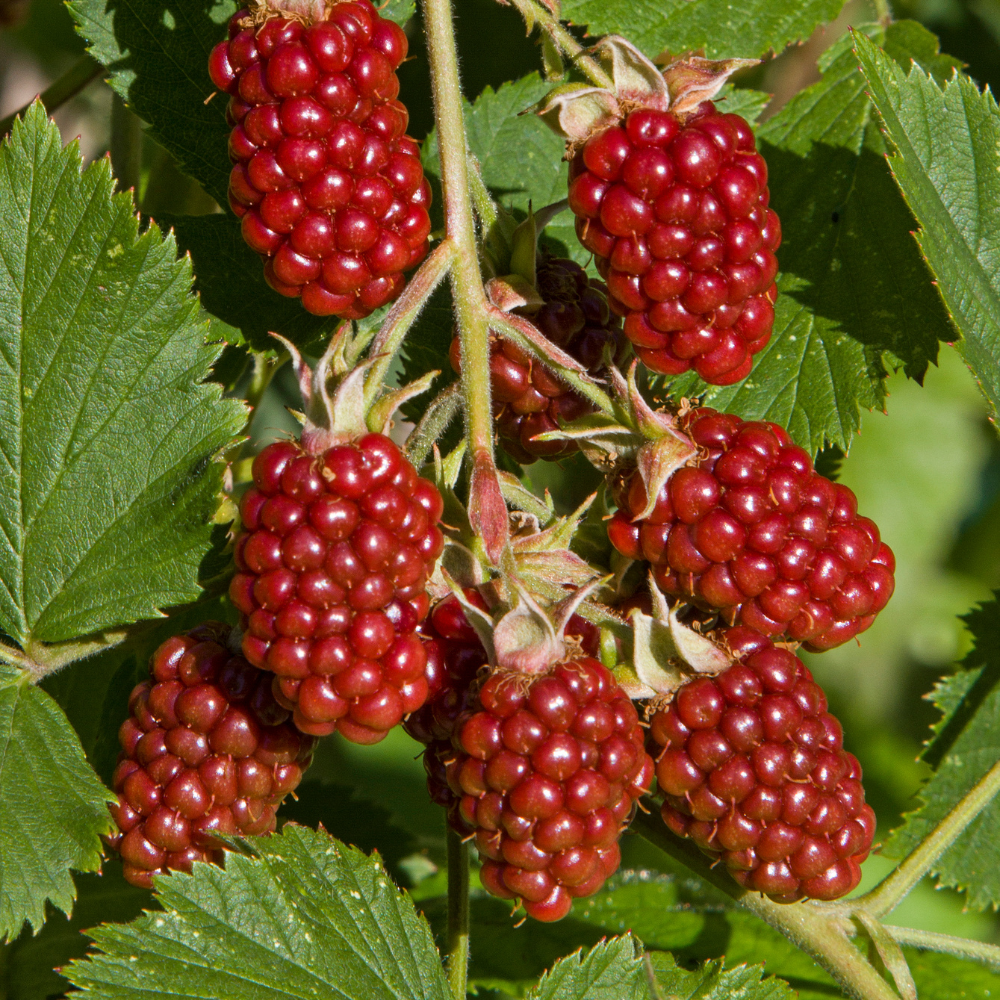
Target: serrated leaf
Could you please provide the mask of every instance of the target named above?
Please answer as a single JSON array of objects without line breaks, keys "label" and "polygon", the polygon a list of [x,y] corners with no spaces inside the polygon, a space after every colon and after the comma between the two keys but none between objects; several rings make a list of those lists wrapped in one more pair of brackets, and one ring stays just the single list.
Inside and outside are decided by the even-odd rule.
[{"label": "serrated leaf", "polygon": [[281,834],[248,842],[246,855],[227,852],[224,870],[210,865],[196,865],[192,875],[175,874],[157,880],[158,898],[164,912],[147,914],[127,925],[104,925],[91,932],[99,952],[85,961],[74,961],[64,974],[87,995],[104,1000],[138,1000],[153,994],[200,998],[237,997],[246,1000],[295,996],[347,1000],[450,1000],[451,995],[428,925],[414,910],[412,902],[394,886],[380,863],[320,832],[289,825]]},{"label": "serrated leaf", "polygon": [[0,150],[0,245],[6,266],[0,273],[0,395],[9,403],[0,418],[0,586],[0,624],[18,642],[62,640],[159,614],[159,608],[196,599],[199,562],[207,551],[224,467],[213,460],[234,438],[246,419],[242,402],[222,399],[219,385],[203,382],[220,348],[205,344],[208,328],[190,291],[190,267],[176,258],[175,243],[152,226],[140,236],[130,194],[115,194],[108,160],[100,159],[82,171],[77,145],[62,147],[59,133],[37,102]]},{"label": "serrated leaf", "polygon": [[[109,84],[146,123],[155,139],[175,157],[184,172],[197,179],[221,206],[226,206],[230,164],[226,148],[230,129],[225,120],[227,95],[219,93],[205,103],[215,89],[208,75],[207,60],[212,47],[226,37],[226,23],[239,6],[234,0],[199,0],[179,8],[163,0],[140,0],[127,4],[109,4],[102,0],[74,0],[68,6],[93,55],[109,72]],[[413,0],[393,0],[382,14],[402,23],[414,14]],[[238,229],[238,223],[229,213],[227,217]]]},{"label": "serrated leaf", "polygon": [[0,941],[17,935],[27,920],[36,931],[44,923],[47,900],[69,915],[76,893],[69,869],[92,871],[100,867],[101,835],[113,825],[105,803],[114,800],[88,766],[79,739],[51,697],[30,683],[24,671],[0,664],[0,802],[4,803],[0,815]]},{"label": "serrated leaf", "polygon": [[[784,237],[778,256],[781,269],[774,332],[746,381],[729,388],[709,388],[690,374],[670,385],[675,396],[703,395],[712,406],[752,419],[769,419],[786,426],[799,443],[815,452],[828,441],[846,449],[860,425],[860,411],[885,404],[884,380],[891,369],[902,366],[910,377],[920,381],[929,363],[936,360],[939,340],[953,340],[954,332],[918,248],[912,241],[913,217],[896,191],[882,155],[884,149],[854,52],[841,41],[828,54],[823,80],[804,90],[758,130],[758,144],[769,165],[772,205],[781,219]],[[872,25],[863,28],[902,61],[921,60],[938,69],[942,62],[932,35],[913,22],[898,22],[885,29]]]},{"label": "serrated leaf", "polygon": [[[914,848],[1000,758],[1000,606],[995,599],[963,617],[976,642],[963,664],[964,669],[938,682],[930,697],[943,714],[922,757],[936,769],[920,793],[921,807],[907,815],[904,825],[895,831],[881,853],[893,858],[902,858]],[[966,890],[968,905],[979,909],[1000,905],[1000,842],[995,834],[1000,820],[1000,799],[994,799],[969,825],[933,867],[939,884]]]},{"label": "serrated leaf", "polygon": [[561,0],[562,17],[587,27],[592,35],[613,33],[625,36],[653,57],[666,48],[675,54],[694,49],[704,49],[707,56],[761,56],[772,50],[779,51],[790,42],[808,38],[816,27],[837,17],[844,0],[747,0],[735,5],[729,0]]},{"label": "serrated leaf", "polygon": [[647,995],[646,980],[640,943],[630,935],[599,943],[585,953],[581,950],[560,960],[544,975],[539,984],[527,994],[526,1000],[639,1000]]},{"label": "serrated leaf", "polygon": [[796,996],[787,983],[773,977],[763,979],[763,965],[742,965],[726,969],[722,961],[709,961],[692,972],[678,966],[672,955],[663,952],[651,955],[651,963],[661,992],[673,1000],[760,1000],[792,1000]]},{"label": "serrated leaf", "polygon": [[871,93],[893,150],[888,158],[894,175],[921,228],[916,238],[938,282],[938,289],[963,340],[956,345],[968,363],[995,416],[1000,405],[1000,295],[998,291],[1000,238],[994,225],[1000,206],[1000,179],[996,167],[1000,130],[1000,110],[988,89],[981,93],[969,78],[959,73],[941,87],[919,65],[907,72],[863,37],[858,37],[857,50]]}]

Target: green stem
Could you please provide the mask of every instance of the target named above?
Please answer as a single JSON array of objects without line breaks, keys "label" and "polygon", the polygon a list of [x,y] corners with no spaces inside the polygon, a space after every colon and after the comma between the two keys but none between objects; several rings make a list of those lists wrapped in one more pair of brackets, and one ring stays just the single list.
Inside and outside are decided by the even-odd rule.
[{"label": "green stem", "polygon": [[512,4],[519,10],[529,27],[537,24],[547,33],[554,43],[595,86],[613,90],[613,82],[596,61],[587,54],[585,49],[547,8],[533,0],[511,0]]},{"label": "green stem", "polygon": [[466,1000],[469,951],[469,846],[449,827],[447,834],[448,891],[447,968],[449,981],[455,1000]]},{"label": "green stem", "polygon": [[[40,94],[40,98],[48,114],[52,113],[77,94],[101,73],[103,68],[91,55],[85,54],[57,80]],[[29,102],[0,121],[0,137],[5,136],[11,129],[16,118],[24,115],[33,102]]]},{"label": "green stem", "polygon": [[[593,403],[598,409],[611,416],[618,416],[611,398],[590,379],[578,373],[560,368],[557,372],[558,377],[578,393]],[[552,360],[546,357],[534,343],[523,335],[516,325],[511,322],[500,309],[490,308],[490,324],[492,328],[537,358],[550,368],[554,367]]]},{"label": "green stem", "polygon": [[881,917],[892,911],[913,888],[932,868],[935,863],[966,828],[1000,791],[1000,762],[998,762],[987,773],[901,864],[881,883],[865,895],[850,902],[853,909],[862,908],[874,917]]},{"label": "green stem", "polygon": [[449,238],[438,245],[409,280],[403,293],[393,306],[373,342],[369,354],[373,362],[365,378],[365,399],[366,409],[372,405],[382,388],[383,382],[397,351],[431,295],[451,268],[456,255],[454,241]]},{"label": "green stem", "polygon": [[944,953],[983,963],[1000,972],[1000,946],[939,933],[931,932],[886,924],[885,929],[900,945]]},{"label": "green stem", "polygon": [[849,921],[819,905],[810,903],[778,904],[760,894],[741,889],[723,869],[711,868],[705,858],[692,843],[679,840],[668,831],[656,813],[638,815],[632,828],[656,846],[691,869],[701,878],[723,891],[746,909],[780,932],[799,948],[808,954],[838,982],[847,994],[859,1000],[900,1000],[896,993],[849,940],[849,936],[854,930]]},{"label": "green stem", "polygon": [[461,408],[461,388],[459,383],[455,382],[442,391],[431,401],[418,424],[407,438],[404,449],[409,460],[418,468],[425,463],[435,444],[441,437]]},{"label": "green stem", "polygon": [[893,19],[892,11],[890,4],[890,0],[872,0],[877,20],[885,24],[889,24]]}]

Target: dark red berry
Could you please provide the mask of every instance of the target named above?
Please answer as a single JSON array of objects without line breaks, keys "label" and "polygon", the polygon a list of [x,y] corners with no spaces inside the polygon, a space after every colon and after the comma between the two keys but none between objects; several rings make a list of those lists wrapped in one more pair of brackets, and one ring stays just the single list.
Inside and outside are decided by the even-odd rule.
[{"label": "dark red berry", "polygon": [[255,29],[243,26],[247,12],[239,11],[230,22],[230,40],[218,43],[209,57],[209,73],[215,86],[232,95],[229,114],[234,126],[229,149],[234,164],[228,197],[247,243],[265,259],[264,278],[281,295],[300,297],[304,307],[314,314],[358,319],[398,296],[404,286],[403,272],[414,268],[428,252],[430,188],[424,178],[418,147],[405,133],[409,114],[398,98],[399,84],[395,72],[407,52],[406,36],[394,22],[382,18],[369,0],[349,0],[328,7],[328,19],[306,25],[295,19],[273,17]]},{"label": "dark red berry", "polygon": [[710,857],[721,859],[738,883],[785,903],[803,898],[836,899],[858,886],[861,862],[868,856],[875,830],[874,812],[865,803],[858,760],[843,750],[840,726],[827,711],[824,694],[797,656],[748,628],[736,626],[723,635],[737,661],[719,676],[694,680],[679,689],[671,704],[652,716],[649,733],[660,791],[665,795],[662,817],[674,834],[689,837]]},{"label": "dark red berry", "polygon": [[319,455],[308,455],[298,442],[282,441],[266,447],[253,462],[253,484],[240,502],[243,530],[236,542],[237,570],[229,595],[244,617],[243,653],[254,665],[274,673],[274,696],[294,713],[293,720],[302,731],[319,736],[338,730],[354,742],[373,743],[424,703],[428,697],[427,655],[414,630],[429,608],[425,583],[445,543],[438,525],[443,503],[435,486],[420,477],[389,437],[370,433],[353,443],[335,446]]},{"label": "dark red berry", "polygon": [[[507,340],[493,336],[490,347],[490,369],[497,433],[505,451],[524,465],[541,458],[559,458],[577,449],[575,442],[534,440],[537,435],[552,431],[594,409],[588,401],[570,389],[537,360]],[[538,263],[536,285],[545,305],[529,314],[530,321],[550,340],[586,366],[595,375],[619,354],[621,345],[620,323],[610,313],[605,285],[589,279],[582,267],[568,259],[544,258]],[[457,372],[460,368],[459,340],[456,335],[451,345],[451,362]]]},{"label": "dark red berry", "polygon": [[895,559],[872,520],[857,515],[857,501],[851,490],[816,473],[808,454],[793,444],[786,431],[775,424],[743,421],[738,417],[703,408],[689,412],[682,424],[701,451],[696,465],[678,469],[662,488],[652,512],[641,521],[633,518],[646,507],[647,497],[641,477],[634,473],[619,492],[619,510],[608,523],[609,540],[627,558],[649,560],[662,591],[712,610],[732,609],[740,623],[770,636],[785,635],[814,651],[833,648],[867,629],[893,595]]},{"label": "dark red berry", "polygon": [[150,888],[152,876],[172,870],[190,871],[194,861],[219,861],[223,850],[214,834],[263,834],[275,830],[277,808],[288,793],[296,788],[311,760],[314,739],[297,731],[288,720],[290,713],[274,700],[271,676],[229,651],[230,626],[210,622],[164,642],[154,653],[150,665],[151,678],[135,687],[130,698],[130,715],[119,731],[121,748],[113,784],[119,800],[110,810],[119,830],[107,840],[122,855],[125,878],[134,885]]},{"label": "dark red berry", "polygon": [[618,127],[607,128],[590,138],[576,153],[570,169],[569,205],[577,217],[576,230],[580,241],[596,258],[596,266],[609,285],[611,309],[624,318],[624,331],[642,361],[654,372],[675,376],[693,367],[709,384],[728,385],[747,377],[755,354],[767,344],[773,326],[777,263],[774,255],[781,242],[779,218],[768,206],[767,169],[747,123],[737,115],[720,113],[711,102],[705,102],[683,122],[671,113],[642,108],[630,111]]},{"label": "dark red berry", "polygon": [[[635,800],[649,789],[654,764],[643,748],[643,733],[634,707],[607,669],[590,656],[582,656],[534,676],[500,669],[489,675],[469,709],[455,720],[452,756],[434,755],[428,768],[431,793],[457,813],[463,831],[472,833],[483,861],[482,880],[488,891],[503,898],[519,897],[529,915],[541,921],[557,921],[568,913],[573,898],[593,895],[620,864],[619,836],[631,817]],[[440,784],[443,778],[453,798],[449,804]]]}]

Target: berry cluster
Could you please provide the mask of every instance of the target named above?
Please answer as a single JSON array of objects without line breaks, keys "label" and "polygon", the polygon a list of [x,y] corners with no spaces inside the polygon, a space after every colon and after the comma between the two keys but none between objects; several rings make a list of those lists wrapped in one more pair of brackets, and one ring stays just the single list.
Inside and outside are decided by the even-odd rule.
[{"label": "berry cluster", "polygon": [[[511,342],[494,335],[490,347],[491,388],[498,435],[506,451],[517,461],[527,465],[539,458],[556,458],[577,449],[575,443],[564,441],[535,441],[536,437],[592,411],[594,405],[570,389],[538,361]],[[535,286],[545,304],[530,315],[531,321],[552,343],[556,344],[596,375],[603,369],[608,354],[613,359],[620,351],[620,325],[612,316],[607,303],[607,288],[601,283],[589,279],[583,268],[572,260],[547,257],[538,262]],[[454,337],[451,347],[451,363],[456,372],[460,371],[459,338]]]},{"label": "berry cluster", "polygon": [[348,0],[330,5],[326,19],[308,25],[297,18],[272,17],[255,28],[247,11],[239,11],[230,21],[229,38],[212,49],[208,68],[215,86],[231,95],[227,115],[231,125],[229,202],[241,222],[244,241],[265,259],[265,278],[277,292],[300,297],[309,313],[358,319],[397,297],[405,284],[403,273],[421,261],[428,250],[430,189],[424,177],[417,143],[406,134],[408,111],[397,98],[400,85],[395,71],[406,56],[408,41],[400,26],[380,16],[369,0]]},{"label": "berry cluster", "polygon": [[635,708],[606,668],[593,658],[581,656],[537,676],[501,669],[495,670],[480,689],[476,709],[458,718],[453,738],[456,755],[445,770],[449,787],[460,798],[458,814],[474,836],[484,862],[480,877],[490,893],[505,898],[520,897],[528,914],[542,921],[560,920],[569,911],[573,898],[593,895],[620,864],[619,838],[632,813],[635,800],[650,788],[654,767],[643,747],[644,739]]},{"label": "berry cluster", "polygon": [[624,330],[641,360],[654,371],[674,376],[692,368],[709,384],[728,385],[747,377],[753,356],[768,343],[773,326],[780,225],[774,210],[768,209],[767,166],[756,150],[754,135],[746,121],[736,114],[720,114],[708,100],[684,121],[667,111],[642,108],[631,111],[620,124],[596,133],[579,148],[570,165],[569,205],[577,217],[576,230],[581,243],[595,255],[598,270],[607,280],[612,308],[625,318]]},{"label": "berry cluster", "polygon": [[841,644],[869,627],[894,591],[894,557],[872,520],[858,516],[854,492],[815,473],[809,454],[793,444],[786,430],[772,423],[744,422],[738,417],[703,408],[692,411],[682,422],[694,443],[703,451],[695,464],[675,471],[661,490],[651,513],[639,520],[634,516],[647,506],[646,489],[637,472],[618,490],[619,509],[607,527],[612,544],[626,557],[650,561],[658,586],[667,594],[681,596],[709,609],[732,609],[742,624],[770,636],[785,635],[817,652]]},{"label": "berry cluster", "polygon": [[123,858],[125,878],[134,885],[150,888],[152,876],[171,870],[190,871],[194,861],[218,860],[221,852],[214,834],[260,835],[275,830],[275,811],[287,794],[296,788],[310,762],[314,741],[287,723],[289,713],[273,699],[270,677],[227,650],[230,628],[220,623],[208,623],[164,642],[154,653],[150,665],[152,679],[139,684],[130,695],[130,715],[118,731],[122,750],[113,783],[119,802],[110,808],[119,832],[107,839]]},{"label": "berry cluster", "polygon": [[650,738],[657,754],[656,773],[660,790],[666,795],[661,816],[673,833],[690,838],[708,855],[720,858],[739,883],[786,903],[802,898],[835,899],[855,888],[861,877],[859,865],[868,856],[875,830],[875,814],[865,802],[858,759],[843,750],[841,724],[827,712],[826,698],[800,659],[749,628],[732,628],[724,638],[738,661],[717,677],[691,680],[651,719]]},{"label": "berry cluster", "polygon": [[421,478],[389,437],[373,433],[315,456],[306,452],[298,442],[283,441],[267,446],[253,462],[253,484],[240,503],[243,529],[235,545],[236,572],[229,596],[244,617],[243,653],[252,664],[275,673],[274,692],[279,702],[294,710],[294,722],[302,731],[319,736],[336,730],[356,743],[376,743],[407,714],[419,708],[427,698],[426,653],[415,630],[430,608],[425,582],[445,543],[437,524],[443,509],[442,497],[430,482]]}]

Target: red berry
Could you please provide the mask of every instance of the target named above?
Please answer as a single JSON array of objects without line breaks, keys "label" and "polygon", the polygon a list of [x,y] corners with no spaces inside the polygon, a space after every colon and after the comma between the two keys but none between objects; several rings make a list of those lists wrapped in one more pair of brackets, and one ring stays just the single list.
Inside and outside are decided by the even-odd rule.
[{"label": "red berry", "polygon": [[444,507],[435,486],[421,479],[390,438],[370,433],[353,443],[335,446],[317,456],[306,453],[298,442],[279,442],[266,447],[253,462],[253,485],[241,500],[243,529],[237,541],[238,569],[230,588],[230,596],[244,616],[243,653],[251,662],[275,675],[275,696],[294,713],[295,725],[314,736],[337,730],[355,742],[377,742],[406,715],[420,708],[427,696],[426,653],[413,633],[426,611],[425,584],[444,543],[437,523]]},{"label": "red berry", "polygon": [[865,804],[859,762],[843,750],[840,726],[827,712],[825,696],[797,656],[746,627],[728,629],[724,638],[738,660],[716,678],[691,680],[650,720],[650,745],[655,749],[657,782],[665,797],[661,816],[674,833],[692,838],[709,857],[720,858],[739,883],[787,903],[801,898],[834,899],[852,890],[860,881],[860,865],[870,850],[875,829],[874,812]]},{"label": "red berry", "polygon": [[355,0],[331,6],[326,20],[304,26],[299,20],[273,17],[255,29],[242,27],[247,12],[239,11],[230,22],[230,38],[212,49],[208,69],[214,85],[232,95],[229,116],[234,126],[229,148],[234,167],[230,180],[229,203],[240,220],[245,241],[265,259],[265,280],[282,295],[301,298],[304,307],[315,314],[357,319],[399,296],[405,283],[401,273],[415,267],[427,253],[430,194],[416,144],[406,134],[408,111],[397,99],[399,84],[395,72],[407,52],[406,36],[394,22],[383,19],[368,0]]},{"label": "red berry", "polygon": [[[451,755],[426,753],[432,796],[451,808],[456,828],[473,834],[484,862],[483,881],[488,891],[503,898],[520,897],[528,914],[541,921],[557,921],[568,913],[572,898],[593,895],[621,863],[617,842],[631,815],[635,800],[649,789],[654,764],[643,748],[643,736],[634,707],[607,669],[590,656],[581,656],[538,676],[499,669],[489,676],[467,710],[454,721]],[[441,784],[443,778],[452,797],[451,803]]]},{"label": "red berry", "polygon": [[[589,402],[568,388],[548,369],[509,341],[495,337],[491,340],[490,369],[497,431],[504,448],[517,461],[527,465],[539,458],[557,458],[571,453],[577,447],[573,442],[533,440],[538,434],[558,430],[560,425],[590,412],[593,408]],[[536,284],[545,304],[529,316],[533,324],[548,338],[596,374],[604,368],[606,352],[613,358],[620,352],[620,326],[611,314],[607,302],[607,290],[602,283],[589,279],[582,267],[568,259],[544,258],[538,264]],[[451,362],[457,372],[460,368],[459,340],[455,336],[451,348]]]},{"label": "red berry", "polygon": [[701,453],[696,465],[678,469],[662,488],[653,510],[644,520],[633,519],[647,504],[645,488],[637,472],[620,489],[619,510],[607,524],[610,541],[625,557],[650,561],[660,590],[711,610],[731,609],[740,623],[770,636],[784,635],[814,651],[833,648],[868,628],[893,594],[894,557],[872,521],[857,514],[856,497],[846,486],[834,484],[814,471],[809,455],[792,444],[787,432],[775,424],[743,420],[702,407],[684,417],[684,426]]},{"label": "red berry", "polygon": [[767,170],[747,123],[736,115],[720,113],[707,101],[685,122],[670,113],[641,108],[629,112],[618,127],[605,129],[585,142],[571,163],[569,197],[581,243],[597,257],[596,265],[609,284],[612,310],[625,318],[624,330],[642,361],[655,372],[675,376],[693,367],[709,383],[728,386],[749,374],[753,355],[766,346],[772,330],[780,227],[776,214],[768,208]]},{"label": "red berry", "polygon": [[125,879],[137,886],[150,888],[152,876],[172,870],[190,871],[194,861],[219,861],[223,852],[213,833],[259,835],[275,829],[275,811],[287,794],[296,788],[311,760],[314,738],[299,733],[287,720],[290,713],[274,700],[270,675],[251,666],[243,657],[229,653],[230,626],[210,622],[167,640],[154,652],[150,665],[151,679],[136,686],[130,698],[130,716],[119,732],[121,749],[113,783],[119,801],[110,809],[119,831],[107,840],[123,857]]}]

